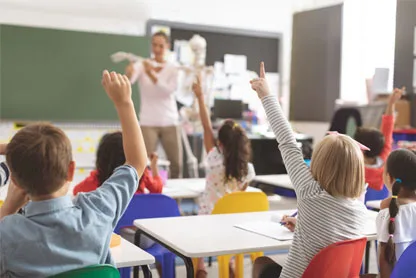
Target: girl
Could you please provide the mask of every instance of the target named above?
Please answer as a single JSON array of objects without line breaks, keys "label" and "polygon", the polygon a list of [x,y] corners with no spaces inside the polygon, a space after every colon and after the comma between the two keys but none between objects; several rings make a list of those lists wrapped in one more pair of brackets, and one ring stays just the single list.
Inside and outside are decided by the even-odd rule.
[{"label": "girl", "polygon": [[[124,154],[122,136],[121,131],[104,135],[100,141],[97,153],[96,162],[96,169],[90,173],[90,176],[76,186],[73,191],[74,196],[81,192],[89,192],[97,189],[105,181],[110,177],[115,169],[125,163],[126,159]],[[163,183],[159,175],[157,164],[158,156],[155,154],[151,154],[151,163],[150,167],[152,172],[151,176],[149,169],[146,168],[140,180],[138,189],[136,193],[140,194],[145,192],[144,191],[146,187],[150,193],[162,193]]]},{"label": "girl", "polygon": [[312,155],[310,170],[305,163],[301,151],[298,147],[295,138],[288,122],[285,118],[276,97],[270,95],[265,76],[264,63],[260,64],[260,77],[251,81],[252,88],[256,91],[262,102],[272,129],[276,137],[282,157],[297,194],[298,212],[293,243],[283,270],[279,265],[268,258],[263,257],[256,260],[253,270],[254,277],[285,277],[292,278],[301,277],[313,257],[322,249],[333,243],[349,239],[359,238],[363,234],[367,212],[366,208],[362,201],[357,199],[362,193],[364,189],[364,159],[358,143],[346,135],[332,134],[325,137],[316,147]]},{"label": "girl", "polygon": [[384,175],[384,183],[392,193],[392,197],[385,200],[381,203],[381,210],[377,218],[376,222],[378,237],[380,244],[380,249],[379,261],[381,278],[390,277],[394,265],[406,248],[416,240],[416,171],[416,155],[411,151],[402,149],[391,152],[387,160]]},{"label": "girl", "polygon": [[170,38],[163,32],[157,32],[152,37],[152,42],[151,47],[153,58],[141,62],[131,63],[126,69],[126,74],[129,78],[132,84],[138,81],[141,103],[140,115],[139,116],[148,155],[149,154],[155,152],[159,141],[160,140],[170,163],[170,178],[180,178],[182,175],[182,148],[179,123],[179,115],[176,101],[174,93],[177,87],[178,72],[175,65],[165,60],[165,55],[170,47]]},{"label": "girl", "polygon": [[[193,85],[193,90],[198,101],[200,115],[204,133],[204,145],[207,152],[206,179],[206,187],[200,202],[200,207],[199,214],[210,214],[215,204],[220,198],[229,193],[237,191],[244,191],[250,181],[254,178],[255,174],[253,165],[249,162],[251,151],[249,140],[244,130],[235,122],[227,119],[218,131],[218,139],[216,142],[207,109],[204,102],[204,98],[201,86],[200,78],[198,77]],[[207,273],[205,267],[203,259],[199,259],[197,269],[197,277],[206,277]]]}]

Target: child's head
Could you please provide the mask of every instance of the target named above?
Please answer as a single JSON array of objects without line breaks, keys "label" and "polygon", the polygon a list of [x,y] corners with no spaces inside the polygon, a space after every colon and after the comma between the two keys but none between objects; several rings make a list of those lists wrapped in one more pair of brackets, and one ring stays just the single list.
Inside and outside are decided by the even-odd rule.
[{"label": "child's head", "polygon": [[249,140],[244,130],[237,123],[232,120],[226,120],[219,130],[218,136],[219,146],[221,147],[224,157],[225,175],[226,179],[231,179],[235,178],[236,180],[241,181],[248,173],[248,163],[250,159],[251,153],[251,148]]},{"label": "child's head", "polygon": [[99,186],[110,177],[115,169],[120,166],[124,164],[126,160],[123,147],[122,132],[115,132],[106,134],[101,138],[98,148],[96,160],[96,167],[98,174]]},{"label": "child's head", "polygon": [[[394,218],[398,215],[399,207],[397,201],[397,197],[401,191],[407,190],[413,193],[416,189],[416,154],[410,150],[400,149],[392,152],[389,156],[387,160],[384,172],[384,178],[385,184],[392,190],[392,197],[389,206],[389,212],[390,216],[388,230],[389,235],[394,235],[395,231],[395,223]],[[392,266],[396,263],[395,249],[395,245],[391,236],[390,237],[385,248],[385,258]]]},{"label": "child's head", "polygon": [[358,128],[354,136],[354,139],[360,143],[368,147],[371,150],[368,150],[364,151],[364,156],[370,158],[375,158],[380,155],[384,147],[385,141],[384,135],[377,129],[373,128]]},{"label": "child's head", "polygon": [[31,198],[36,197],[47,197],[61,189],[68,181],[72,181],[76,164],[72,160],[72,149],[70,141],[63,131],[49,124],[33,124],[23,128],[16,133],[7,147],[6,154],[6,160],[12,173],[12,179],[15,184],[26,191]]},{"label": "child's head", "polygon": [[311,172],[315,180],[331,195],[335,197],[358,198],[362,193],[364,189],[364,166],[363,155],[357,143],[350,137],[343,135],[327,135],[316,147],[312,155],[311,166]]}]

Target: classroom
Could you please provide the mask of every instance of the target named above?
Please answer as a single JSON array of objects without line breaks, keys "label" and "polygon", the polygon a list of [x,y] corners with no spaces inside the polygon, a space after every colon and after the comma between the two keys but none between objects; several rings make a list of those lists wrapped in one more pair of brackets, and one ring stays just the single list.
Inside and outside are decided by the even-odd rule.
[{"label": "classroom", "polygon": [[221,1],[92,0],[52,1],[2,0],[0,4],[0,278],[26,277],[35,278],[136,278],[140,277],[183,278],[302,278],[416,278],[416,0],[259,0],[255,2],[229,0]]}]

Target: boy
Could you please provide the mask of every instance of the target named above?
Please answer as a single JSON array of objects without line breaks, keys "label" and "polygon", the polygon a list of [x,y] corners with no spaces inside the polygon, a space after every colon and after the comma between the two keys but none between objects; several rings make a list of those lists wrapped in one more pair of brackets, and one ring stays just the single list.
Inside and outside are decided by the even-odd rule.
[{"label": "boy", "polygon": [[392,137],[394,126],[394,113],[395,103],[401,98],[404,88],[401,90],[396,88],[389,99],[386,111],[382,118],[381,131],[371,128],[358,128],[353,138],[360,143],[370,148],[370,151],[364,151],[365,170],[365,179],[369,187],[375,190],[382,190],[384,185],[383,178],[384,164],[392,148]]},{"label": "boy", "polygon": [[62,130],[46,124],[36,124],[25,127],[16,134],[8,145],[6,152],[6,160],[12,174],[12,185],[7,199],[14,198],[20,201],[20,206],[24,205],[24,192],[28,195],[31,201],[26,207],[23,215],[14,214],[17,205],[10,207],[11,201],[5,200],[6,207],[0,213],[0,277],[44,277],[94,264],[113,263],[110,253],[109,246],[112,231],[137,189],[138,182],[146,166],[147,156],[142,136],[131,97],[131,87],[127,77],[113,72],[104,71],[102,85],[115,106],[121,123],[126,164],[116,169],[111,177],[96,191],[80,194],[72,201],[70,196],[67,196],[68,186],[74,177],[75,164],[72,160],[71,143]]}]

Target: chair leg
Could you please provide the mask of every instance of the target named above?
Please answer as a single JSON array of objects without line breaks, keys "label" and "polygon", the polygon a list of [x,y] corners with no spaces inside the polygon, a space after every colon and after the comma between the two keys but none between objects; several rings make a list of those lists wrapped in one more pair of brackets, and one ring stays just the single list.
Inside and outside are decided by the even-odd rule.
[{"label": "chair leg", "polygon": [[257,258],[264,256],[264,253],[262,252],[254,252],[256,253],[251,253],[250,255],[252,263],[254,263]]},{"label": "chair leg", "polygon": [[219,278],[229,278],[229,265],[231,256],[227,255],[223,255],[225,256],[218,256],[217,258],[218,264],[218,268]]},{"label": "chair leg", "polygon": [[192,258],[192,260],[194,268],[194,277],[196,277],[196,274],[198,270],[198,258]]},{"label": "chair leg", "polygon": [[239,254],[235,256],[235,278],[243,278],[244,276],[244,254]]},{"label": "chair leg", "polygon": [[126,268],[121,268],[119,269],[120,275],[121,278],[130,278],[131,276],[131,268],[129,267],[124,267]]},{"label": "chair leg", "polygon": [[209,257],[208,260],[208,266],[211,267],[212,265],[212,257]]}]

